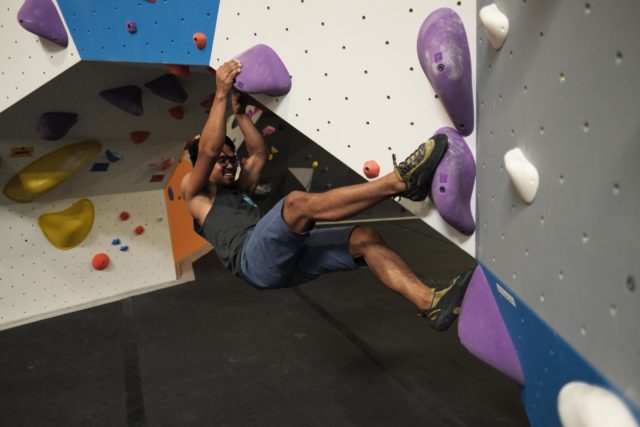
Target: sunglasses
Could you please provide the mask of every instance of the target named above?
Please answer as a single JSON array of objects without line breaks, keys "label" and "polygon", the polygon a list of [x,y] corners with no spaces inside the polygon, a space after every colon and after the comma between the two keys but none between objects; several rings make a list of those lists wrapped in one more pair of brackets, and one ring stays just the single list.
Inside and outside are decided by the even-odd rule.
[{"label": "sunglasses", "polygon": [[219,165],[223,166],[227,164],[232,165],[236,165],[238,164],[238,160],[237,156],[228,157],[226,156],[220,156],[222,157],[218,157],[216,161]]}]

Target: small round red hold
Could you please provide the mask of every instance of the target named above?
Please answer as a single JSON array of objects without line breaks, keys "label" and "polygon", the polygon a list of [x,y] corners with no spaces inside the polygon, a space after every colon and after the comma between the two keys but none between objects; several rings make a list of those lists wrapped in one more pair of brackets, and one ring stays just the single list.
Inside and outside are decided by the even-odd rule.
[{"label": "small round red hold", "polygon": [[144,233],[145,229],[143,226],[137,226],[134,230],[137,235],[140,235]]},{"label": "small round red hold", "polygon": [[363,171],[366,177],[370,179],[378,177],[380,172],[380,167],[377,162],[373,160],[370,160],[364,163]]},{"label": "small round red hold", "polygon": [[95,255],[94,256],[92,260],[92,267],[96,270],[104,270],[109,264],[110,260],[108,255],[104,253],[99,253]]},{"label": "small round red hold", "polygon": [[120,219],[123,221],[129,220],[130,216],[129,212],[125,211],[122,211],[120,214]]},{"label": "small round red hold", "polygon": [[207,39],[206,35],[200,32],[193,34],[193,40],[196,46],[200,49],[204,49],[207,43]]}]

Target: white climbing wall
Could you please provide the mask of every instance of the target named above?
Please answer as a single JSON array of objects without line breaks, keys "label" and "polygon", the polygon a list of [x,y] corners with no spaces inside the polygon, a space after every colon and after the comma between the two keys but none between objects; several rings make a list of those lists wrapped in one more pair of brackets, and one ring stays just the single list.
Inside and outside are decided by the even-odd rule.
[{"label": "white climbing wall", "polygon": [[[344,2],[336,0],[253,0],[241,1],[221,0],[210,65],[214,68],[256,44],[267,44],[277,52],[293,77],[292,91],[284,97],[274,98],[260,96],[259,100],[289,123],[363,176],[362,167],[367,160],[375,160],[381,165],[381,175],[392,171],[391,153],[395,153],[401,161],[440,127],[452,125],[421,68],[416,51],[417,36],[420,26],[429,13],[441,7],[450,7],[460,15],[465,25],[470,45],[472,64],[475,64],[476,2],[443,0],[431,2],[366,0]],[[429,202],[417,203],[404,200],[402,204],[470,254],[475,254],[475,237],[463,236],[447,225]],[[465,139],[475,154],[475,132]],[[472,200],[472,212],[475,207],[475,194]]]},{"label": "white climbing wall", "polygon": [[[69,45],[65,48],[27,31],[20,25],[17,19],[17,14],[25,0],[3,0],[0,6],[0,88],[0,112],[1,112],[81,60],[73,40],[69,33]],[[57,7],[57,2],[53,0]]]}]

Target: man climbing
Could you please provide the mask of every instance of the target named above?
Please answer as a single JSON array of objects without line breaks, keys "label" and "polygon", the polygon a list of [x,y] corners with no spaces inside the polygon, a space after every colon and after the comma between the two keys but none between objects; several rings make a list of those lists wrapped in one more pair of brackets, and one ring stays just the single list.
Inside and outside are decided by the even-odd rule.
[{"label": "man climbing", "polygon": [[[291,192],[263,216],[249,196],[255,190],[267,159],[265,143],[261,134],[244,112],[237,93],[231,95],[234,79],[243,68],[239,62],[232,60],[219,67],[216,74],[216,93],[210,113],[199,138],[190,145],[189,152],[194,169],[182,179],[181,190],[190,212],[226,268],[258,289],[269,289],[298,286],[328,272],[351,270],[367,266],[385,286],[399,293],[419,308],[418,314],[428,318],[435,329],[444,331],[454,322],[471,275],[468,271],[454,278],[444,289],[436,290],[422,282],[399,256],[385,244],[375,230],[364,225],[315,229],[315,221],[336,221],[355,214],[387,198],[398,195],[417,201],[426,199],[436,167],[447,148],[447,136],[437,135],[425,142],[403,162],[394,166],[394,172],[372,182],[339,188],[322,193]],[[226,135],[226,107],[230,94],[232,109],[236,120],[245,137],[248,158],[236,180],[238,161],[233,143]]]}]

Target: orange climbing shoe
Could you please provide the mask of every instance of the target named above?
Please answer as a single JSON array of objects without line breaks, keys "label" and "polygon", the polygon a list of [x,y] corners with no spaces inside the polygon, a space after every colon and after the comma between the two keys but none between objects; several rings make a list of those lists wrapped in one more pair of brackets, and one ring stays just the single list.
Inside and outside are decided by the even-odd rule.
[{"label": "orange climbing shoe", "polygon": [[429,195],[431,184],[436,168],[447,149],[448,145],[448,139],[446,135],[442,134],[437,134],[422,144],[404,161],[397,165],[395,154],[393,156],[394,171],[397,178],[407,184],[407,190],[398,195],[414,201],[422,201]]},{"label": "orange climbing shoe", "polygon": [[430,308],[418,311],[418,316],[429,318],[432,327],[438,331],[445,331],[454,323],[460,312],[460,308],[467,288],[474,270],[471,269],[452,279],[448,286],[443,289],[435,291],[434,297]]}]

